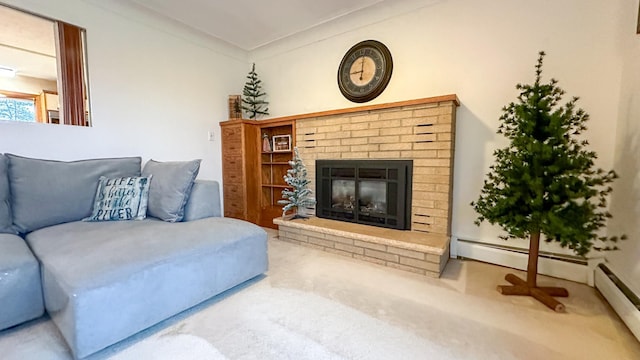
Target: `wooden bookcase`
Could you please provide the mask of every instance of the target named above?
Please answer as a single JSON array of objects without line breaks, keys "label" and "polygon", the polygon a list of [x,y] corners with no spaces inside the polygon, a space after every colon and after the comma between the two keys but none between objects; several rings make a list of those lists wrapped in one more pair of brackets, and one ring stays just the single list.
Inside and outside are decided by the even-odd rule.
[{"label": "wooden bookcase", "polygon": [[[295,143],[295,121],[291,119],[287,120],[262,120],[258,121],[241,119],[221,122],[223,186],[224,210],[224,215],[249,221],[265,227],[278,228],[273,224],[272,219],[282,215],[282,206],[276,203],[282,198],[281,191],[287,187],[283,178],[290,166],[287,162],[293,158],[293,147]],[[279,136],[286,135],[290,136],[290,150],[284,151],[263,151],[263,137],[266,133],[273,149],[273,136]]]},{"label": "wooden bookcase", "polygon": [[[261,207],[259,225],[266,227],[277,228],[272,222],[273,218],[278,217],[282,215],[282,205],[277,204],[278,200],[282,199],[281,191],[288,187],[284,180],[284,176],[290,168],[288,161],[293,158],[293,147],[295,143],[295,125],[293,120],[260,122],[260,144],[261,154],[260,158],[261,198]],[[277,151],[273,142],[273,136],[290,136],[289,142],[290,146],[288,151]],[[271,143],[272,151],[268,152],[262,151],[262,141],[265,134]]]}]

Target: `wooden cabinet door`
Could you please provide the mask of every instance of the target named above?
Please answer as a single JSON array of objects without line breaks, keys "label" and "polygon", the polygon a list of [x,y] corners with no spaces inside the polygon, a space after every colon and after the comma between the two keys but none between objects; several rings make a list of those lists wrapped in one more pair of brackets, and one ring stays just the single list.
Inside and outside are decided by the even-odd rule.
[{"label": "wooden cabinet door", "polygon": [[238,124],[223,126],[221,131],[222,147],[223,196],[224,204],[224,216],[242,219],[246,219],[245,193],[244,188],[245,178],[243,162],[242,139],[242,123]]},{"label": "wooden cabinet door", "polygon": [[258,194],[259,190],[258,140],[259,130],[257,126],[244,120],[226,122],[221,125],[223,185],[224,216],[236,218],[256,223],[258,218],[259,210]]}]

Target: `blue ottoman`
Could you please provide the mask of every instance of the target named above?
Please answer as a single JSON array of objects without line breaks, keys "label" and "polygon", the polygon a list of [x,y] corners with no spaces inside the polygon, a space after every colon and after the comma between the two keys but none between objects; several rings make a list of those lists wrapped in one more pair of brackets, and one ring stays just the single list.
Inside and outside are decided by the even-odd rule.
[{"label": "blue ottoman", "polygon": [[0,330],[2,330],[21,323],[42,316],[44,312],[43,299],[39,263],[33,255],[23,239],[15,234],[0,234]]}]

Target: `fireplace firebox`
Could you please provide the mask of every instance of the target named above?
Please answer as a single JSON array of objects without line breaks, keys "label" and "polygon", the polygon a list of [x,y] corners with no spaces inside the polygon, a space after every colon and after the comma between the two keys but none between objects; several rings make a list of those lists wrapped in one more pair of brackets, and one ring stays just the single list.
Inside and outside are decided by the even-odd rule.
[{"label": "fireplace firebox", "polygon": [[316,160],[316,193],[317,199],[316,216],[324,218],[404,230],[410,229],[411,205],[411,191],[413,162],[409,160]]}]

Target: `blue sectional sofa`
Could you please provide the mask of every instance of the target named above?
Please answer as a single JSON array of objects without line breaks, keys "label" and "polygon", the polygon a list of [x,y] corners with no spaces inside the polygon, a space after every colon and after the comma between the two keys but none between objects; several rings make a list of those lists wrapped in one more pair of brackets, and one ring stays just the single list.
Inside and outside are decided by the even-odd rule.
[{"label": "blue sectional sofa", "polygon": [[0,310],[0,330],[4,329],[35,318],[42,316],[44,312],[39,265],[23,239],[17,235],[12,222],[12,216],[10,204],[10,187],[8,175],[8,159],[0,153]]},{"label": "blue sectional sofa", "polygon": [[44,308],[40,276],[40,266],[23,239],[16,235],[0,233],[0,310],[0,329],[4,329],[44,315]]},{"label": "blue sectional sofa", "polygon": [[268,267],[266,233],[261,228],[243,221],[221,217],[218,183],[211,181],[194,181],[179,221],[171,222],[148,216],[145,220],[90,222],[80,220],[90,215],[99,177],[141,176],[141,158],[102,159],[71,162],[40,160],[0,154],[0,310],[0,330],[40,316],[46,311],[61,332],[75,358],[83,358],[252,278],[265,272]]}]

